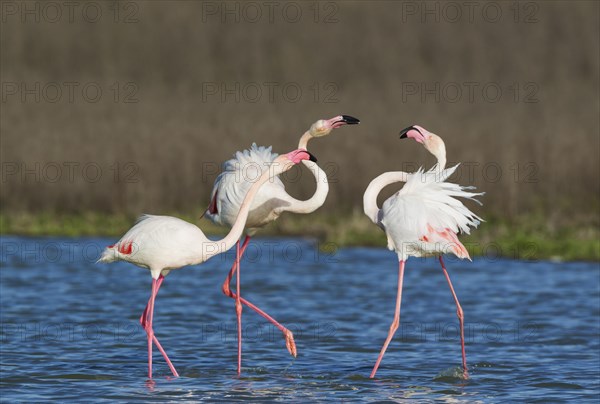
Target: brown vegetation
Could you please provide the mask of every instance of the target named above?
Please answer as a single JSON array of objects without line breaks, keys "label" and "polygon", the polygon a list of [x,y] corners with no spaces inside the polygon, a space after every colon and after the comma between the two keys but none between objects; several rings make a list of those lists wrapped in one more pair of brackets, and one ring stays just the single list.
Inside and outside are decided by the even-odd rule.
[{"label": "brown vegetation", "polygon": [[[76,13],[73,24],[65,16],[58,22],[23,20],[21,15],[3,15],[1,45],[2,113],[1,118],[2,212],[56,212],[155,213],[180,211],[199,214],[206,204],[219,164],[254,141],[282,152],[294,149],[300,135],[313,121],[343,113],[360,117],[362,125],[340,129],[329,137],[311,142],[312,150],[331,175],[331,192],[322,212],[350,212],[362,203],[362,194],[370,180],[383,171],[429,167],[434,160],[414,141],[398,141],[398,130],[416,122],[445,138],[450,162],[466,162],[456,180],[485,191],[484,207],[475,209],[484,217],[516,217],[532,211],[544,212],[550,229],[590,221],[598,227],[599,191],[599,2],[538,1],[532,21],[513,17],[509,2],[498,2],[504,15],[500,22],[486,22],[478,6],[471,23],[465,14],[456,24],[442,14],[440,22],[407,14],[406,2],[380,1],[320,2],[318,23],[310,13],[316,2],[296,2],[304,14],[296,24],[276,16],[271,24],[266,16],[254,24],[241,14],[240,22],[207,15],[206,4],[221,5],[215,2],[137,2],[138,8],[131,23],[115,23],[109,12],[110,2],[103,2],[103,19],[92,24]],[[289,185],[290,192],[299,197],[309,195],[314,187],[305,171],[300,182]],[[97,103],[85,99],[80,92],[87,83],[95,83],[103,92]],[[6,83],[33,88],[40,83],[40,101]],[[63,89],[62,99],[54,103],[51,82]],[[67,92],[70,81],[78,83],[71,103]],[[220,86],[235,90],[236,82],[241,90],[235,94],[224,94]],[[438,95],[423,92],[440,84]],[[303,93],[296,102],[293,90],[299,87]],[[263,93],[259,98],[253,90],[258,86]],[[281,94],[286,85],[291,94]],[[503,94],[495,100],[498,87]],[[469,85],[475,90],[470,100]]]}]

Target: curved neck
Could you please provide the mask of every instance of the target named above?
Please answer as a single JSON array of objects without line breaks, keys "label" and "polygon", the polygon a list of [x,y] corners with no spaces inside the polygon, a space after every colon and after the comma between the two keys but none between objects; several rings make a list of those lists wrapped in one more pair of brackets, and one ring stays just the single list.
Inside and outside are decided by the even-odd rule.
[{"label": "curved neck", "polygon": [[306,160],[302,162],[311,172],[314,176],[317,187],[313,195],[307,200],[302,201],[294,198],[288,195],[289,199],[288,198],[289,205],[278,209],[281,211],[303,214],[312,213],[324,204],[329,190],[328,180],[325,172],[314,162]]},{"label": "curved neck", "polygon": [[279,174],[272,167],[264,170],[261,176],[249,189],[241,205],[235,222],[226,236],[220,240],[207,243],[206,247],[204,247],[205,255],[205,260],[228,250],[239,240],[243,232],[250,209],[252,202],[260,187],[269,180]]},{"label": "curved neck", "polygon": [[[277,211],[282,212],[284,211],[289,212],[303,214],[311,213],[323,205],[327,196],[329,189],[328,180],[324,171],[315,163],[311,161],[306,160],[302,163],[310,170],[314,177],[317,185],[315,192],[312,197],[304,201],[298,200],[288,195],[289,197],[288,201],[290,205],[282,207]],[[301,137],[298,144],[298,149],[302,149],[307,150],[308,142],[314,138],[308,129]]]},{"label": "curved neck", "polygon": [[400,182],[406,182],[408,178],[408,174],[401,171],[397,171],[393,172],[387,172],[380,175],[371,181],[366,190],[363,197],[363,205],[364,213],[377,225],[379,221],[379,209],[377,205],[377,197],[383,188],[393,183]]},{"label": "curved neck", "polygon": [[298,144],[298,149],[302,149],[307,150],[307,147],[308,143],[313,137],[310,133],[310,131],[306,131],[301,137]]},{"label": "curved neck", "polygon": [[440,171],[444,170],[446,165],[446,151],[445,144],[439,136],[437,137],[438,141],[434,150],[433,151],[428,148],[426,148],[437,160],[437,170]]},{"label": "curved neck", "polygon": [[442,171],[445,169],[446,163],[446,156],[445,149],[444,151],[434,155],[437,159],[437,169],[438,171]]}]

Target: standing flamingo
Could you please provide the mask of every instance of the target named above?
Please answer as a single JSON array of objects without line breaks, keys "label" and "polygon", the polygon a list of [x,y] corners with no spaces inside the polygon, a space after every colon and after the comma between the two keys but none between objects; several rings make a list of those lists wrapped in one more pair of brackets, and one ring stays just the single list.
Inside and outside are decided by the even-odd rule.
[{"label": "standing flamingo", "polygon": [[[317,187],[312,197],[305,201],[297,200],[287,193],[283,182],[278,178],[261,188],[252,202],[251,209],[246,224],[246,236],[240,248],[239,242],[236,248],[236,258],[230,271],[222,286],[222,290],[225,295],[237,300],[235,304],[237,322],[238,344],[238,357],[237,374],[241,373],[242,328],[241,323],[242,304],[246,305],[273,324],[283,333],[287,349],[292,356],[296,357],[297,353],[293,333],[265,312],[247,300],[240,297],[240,261],[252,236],[262,227],[275,220],[284,212],[307,214],[314,211],[323,205],[329,190],[326,173],[313,161],[303,161],[304,165],[309,169],[315,178]],[[271,151],[271,147],[258,147],[254,143],[250,149],[236,153],[234,158],[224,163],[224,171],[216,178],[211,197],[211,201],[205,214],[213,223],[231,227],[238,213],[243,196],[251,184],[248,180],[250,170],[261,170],[269,165],[277,155]],[[300,138],[298,149],[307,149],[308,142],[314,138],[329,135],[333,129],[346,125],[359,124],[359,119],[346,115],[340,115],[328,120],[318,120]],[[231,292],[230,283],[236,270],[236,293]]]},{"label": "standing flamingo", "polygon": [[152,289],[149,301],[139,321],[147,333],[148,347],[148,374],[152,379],[152,343],[155,344],[164,357],[173,375],[177,377],[179,375],[153,332],[154,301],[165,276],[172,270],[186,266],[200,264],[212,257],[228,250],[239,240],[244,228],[253,199],[262,185],[272,178],[290,169],[293,165],[305,160],[317,161],[307,150],[299,149],[278,157],[271,162],[269,170],[265,170],[257,181],[250,186],[246,193],[230,232],[221,240],[213,241],[207,238],[197,226],[175,217],[143,215],[136,223],[117,243],[106,248],[98,261],[107,263],[122,260],[150,270],[152,277]]},{"label": "standing flamingo", "polygon": [[[408,257],[439,256],[439,261],[455,302],[460,325],[463,377],[468,378],[464,340],[464,315],[441,255],[449,252],[462,259],[471,259],[466,249],[457,238],[458,231],[469,234],[469,226],[477,227],[481,219],[467,208],[455,197],[460,197],[475,200],[474,197],[483,193],[466,192],[474,187],[465,187],[445,181],[459,165],[446,169],[446,152],[444,143],[440,137],[419,126],[414,125],[400,131],[400,138],[413,138],[437,158],[438,162],[430,171],[425,172],[421,169],[412,175],[401,171],[384,173],[374,179],[367,188],[363,198],[364,212],[373,222],[386,232],[389,249],[398,253],[399,265],[399,277],[394,319],[370,377],[374,377],[386,350],[392,338],[399,326],[401,298],[405,263]],[[384,187],[395,182],[405,182],[404,187],[384,202],[383,206],[380,210],[377,205],[377,196]]]}]

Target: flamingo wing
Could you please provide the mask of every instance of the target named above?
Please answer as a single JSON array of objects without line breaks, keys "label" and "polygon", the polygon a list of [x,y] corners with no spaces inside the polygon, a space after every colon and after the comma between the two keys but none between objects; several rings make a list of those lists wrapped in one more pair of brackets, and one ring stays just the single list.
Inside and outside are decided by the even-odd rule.
[{"label": "flamingo wing", "polygon": [[388,236],[388,248],[396,250],[405,260],[409,255],[418,256],[423,256],[450,252],[461,258],[469,258],[468,252],[456,237],[458,232],[470,234],[470,227],[477,227],[482,219],[469,210],[458,198],[463,198],[477,201],[475,197],[483,194],[471,192],[472,187],[465,187],[445,181],[454,172],[458,166],[439,171],[436,166],[426,173],[421,169],[409,176],[404,187],[385,202],[382,208],[382,223]]},{"label": "flamingo wing", "polygon": [[[205,215],[216,224],[232,226],[235,221],[241,205],[248,191],[252,185],[269,166],[278,155],[272,152],[272,147],[257,146],[254,142],[249,149],[236,152],[233,158],[224,163],[223,170],[216,179],[211,195],[211,202]],[[279,177],[275,177],[261,187],[252,202],[249,216],[247,222],[247,227],[260,226],[271,220],[272,213],[276,207],[285,202],[286,197],[285,186]]]},{"label": "flamingo wing", "polygon": [[131,229],[118,241],[105,249],[99,261],[104,262],[110,262],[118,260],[123,260],[147,268],[175,269],[193,263],[194,252],[198,250],[199,243],[209,240],[198,227],[181,219],[169,216],[142,215]]}]

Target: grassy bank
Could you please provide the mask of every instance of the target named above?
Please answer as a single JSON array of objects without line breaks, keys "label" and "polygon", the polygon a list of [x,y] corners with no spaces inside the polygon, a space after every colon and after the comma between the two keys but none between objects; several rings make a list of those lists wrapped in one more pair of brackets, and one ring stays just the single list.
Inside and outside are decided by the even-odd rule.
[{"label": "grassy bank", "polygon": [[[491,217],[470,235],[461,237],[462,241],[473,256],[485,255],[534,260],[538,259],[579,260],[600,261],[600,230],[596,222],[585,221],[586,225],[577,224],[550,227],[544,215],[529,215],[519,217],[510,222]],[[352,213],[333,215],[323,213],[311,215],[310,218],[295,215],[283,215],[278,221],[264,229],[259,235],[315,237],[321,241],[324,249],[334,246],[386,246],[386,236],[360,212],[356,211]],[[136,221],[134,216],[93,213],[75,214],[33,213],[0,213],[0,233],[31,236],[104,236],[119,237]],[[223,235],[227,230],[214,225],[205,219],[171,213],[173,215],[197,224],[209,235]]]}]

